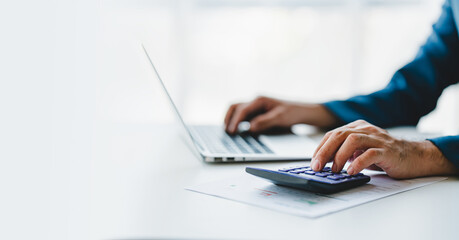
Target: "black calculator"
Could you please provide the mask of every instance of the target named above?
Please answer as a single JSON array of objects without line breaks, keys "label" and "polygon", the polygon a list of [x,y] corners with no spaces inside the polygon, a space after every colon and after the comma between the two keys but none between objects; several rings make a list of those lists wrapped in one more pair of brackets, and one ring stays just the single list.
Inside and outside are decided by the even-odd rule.
[{"label": "black calculator", "polygon": [[316,172],[312,170],[310,166],[298,166],[294,167],[289,167],[276,170],[263,169],[261,168],[246,167],[246,172],[251,174],[268,180],[278,185],[286,186],[309,191],[311,192],[328,194],[329,193],[333,193],[345,190],[366,184],[370,181],[370,177],[361,173],[354,175],[350,175],[344,170],[338,173],[333,173],[330,167],[324,167],[322,171]]}]

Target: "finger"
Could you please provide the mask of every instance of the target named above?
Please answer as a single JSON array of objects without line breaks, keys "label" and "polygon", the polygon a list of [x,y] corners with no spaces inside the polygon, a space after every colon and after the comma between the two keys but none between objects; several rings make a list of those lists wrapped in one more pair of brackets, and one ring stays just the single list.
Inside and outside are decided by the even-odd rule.
[{"label": "finger", "polygon": [[348,127],[350,125],[348,124],[341,127],[335,129],[326,133],[319,144],[314,153],[312,159],[314,160],[318,152],[328,139],[333,133],[338,131],[342,131]]},{"label": "finger", "polygon": [[253,119],[250,123],[250,131],[254,132],[258,132],[266,130],[277,125],[278,125],[278,120],[282,112],[280,108],[274,108],[274,109],[258,116]]},{"label": "finger", "polygon": [[353,156],[356,151],[373,147],[379,147],[382,141],[372,136],[360,133],[352,133],[347,136],[345,140],[336,153],[333,164],[332,169],[333,172],[338,172],[342,170],[345,164],[349,159],[353,157]]},{"label": "finger", "polygon": [[[323,146],[326,144],[330,144],[329,138],[333,136],[340,135],[345,135],[353,133],[365,133],[365,130],[359,129],[360,126],[368,124],[366,121],[362,120],[358,120],[338,128],[332,131],[327,133],[319,145],[316,149],[313,155],[311,165],[315,165],[316,163],[317,156],[321,150],[321,149],[328,148]],[[330,161],[326,159],[322,159],[318,165],[322,165],[320,164],[326,162]],[[326,158],[331,157],[331,153],[328,153],[326,157]]]},{"label": "finger", "polygon": [[356,150],[353,154],[348,160],[350,162],[354,161],[355,159],[363,153],[366,151],[363,150]]},{"label": "finger", "polygon": [[331,131],[330,131],[326,133],[317,147],[313,155],[312,159],[314,160],[317,153],[323,145],[326,142],[333,132]]},{"label": "finger", "polygon": [[312,164],[312,167],[314,171],[318,171],[322,169],[323,167],[332,157],[345,140],[347,136],[351,132],[348,130],[340,130],[338,131],[334,131],[320,148],[317,153]]},{"label": "finger", "polygon": [[257,98],[257,99],[249,103],[243,104],[239,104],[241,105],[237,106],[230,121],[229,122],[229,130],[228,132],[232,134],[236,133],[237,129],[239,123],[247,118],[250,114],[258,111],[262,109],[263,109],[265,102],[263,98]]},{"label": "finger", "polygon": [[351,163],[347,169],[347,173],[351,175],[354,175],[358,173],[364,169],[369,167],[375,164],[375,165],[379,163],[383,160],[384,150],[380,148],[371,148],[367,150],[364,153],[358,157]]},{"label": "finger", "polygon": [[228,131],[229,123],[233,115],[235,110],[240,104],[232,104],[229,108],[227,112],[224,120],[225,126],[226,131]]}]

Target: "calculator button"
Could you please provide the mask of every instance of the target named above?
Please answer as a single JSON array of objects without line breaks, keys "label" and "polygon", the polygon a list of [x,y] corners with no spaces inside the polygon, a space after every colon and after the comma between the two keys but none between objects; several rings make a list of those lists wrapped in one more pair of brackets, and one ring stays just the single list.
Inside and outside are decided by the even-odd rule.
[{"label": "calculator button", "polygon": [[316,172],[309,170],[308,170],[303,173],[310,175],[314,175]]},{"label": "calculator button", "polygon": [[326,178],[334,180],[340,180],[344,178],[343,176],[334,175],[330,175]]},{"label": "calculator button", "polygon": [[327,171],[331,171],[331,168],[329,167],[324,167],[322,171],[327,172]]},{"label": "calculator button", "polygon": [[296,168],[291,168],[291,170],[299,170],[303,168],[300,167],[294,167]]},{"label": "calculator button", "polygon": [[316,176],[322,177],[326,177],[332,174],[329,173],[319,172],[314,175]]},{"label": "calculator button", "polygon": [[292,170],[296,170],[302,168],[301,166],[296,166],[294,167],[287,168],[291,171]]},{"label": "calculator button", "polygon": [[278,171],[282,172],[286,172],[290,171],[290,168],[283,168],[278,170]]},{"label": "calculator button", "polygon": [[290,173],[297,174],[305,172],[304,168],[303,170],[301,169],[298,170],[290,171]]}]

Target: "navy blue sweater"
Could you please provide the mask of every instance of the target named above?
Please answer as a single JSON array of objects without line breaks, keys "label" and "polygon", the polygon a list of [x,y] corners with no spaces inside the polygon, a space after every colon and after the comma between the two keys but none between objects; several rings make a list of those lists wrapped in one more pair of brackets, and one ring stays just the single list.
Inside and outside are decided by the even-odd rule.
[{"label": "navy blue sweater", "polygon": [[[359,119],[363,119],[375,125],[382,127],[391,127],[403,125],[416,125],[421,117],[435,109],[438,100],[444,89],[451,85],[459,82],[459,43],[457,22],[459,21],[459,0],[447,0],[443,7],[442,13],[439,19],[433,26],[433,30],[426,42],[420,49],[414,60],[396,72],[387,86],[381,90],[367,95],[356,96],[343,101],[333,101],[324,103],[324,106],[337,116],[344,123],[348,123]],[[449,161],[459,168],[459,135],[455,136],[447,136],[431,139],[427,139],[435,144]]]}]

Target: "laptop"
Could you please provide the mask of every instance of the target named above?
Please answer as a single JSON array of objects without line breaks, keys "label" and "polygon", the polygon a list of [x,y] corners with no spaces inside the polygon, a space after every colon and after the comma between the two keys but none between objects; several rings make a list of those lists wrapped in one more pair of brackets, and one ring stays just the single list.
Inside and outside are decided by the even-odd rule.
[{"label": "laptop", "polygon": [[317,144],[311,139],[306,137],[293,134],[277,134],[273,135],[269,134],[253,135],[246,132],[235,135],[230,135],[226,133],[223,126],[215,125],[190,125],[185,123],[178,109],[152,61],[144,45],[141,45],[157,78],[181,124],[184,127],[186,134],[192,142],[197,151],[204,161],[209,162],[230,162],[253,161],[280,161],[303,160],[310,160]]}]

